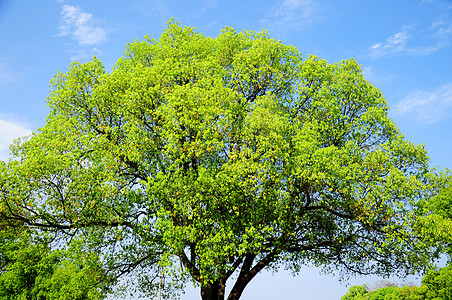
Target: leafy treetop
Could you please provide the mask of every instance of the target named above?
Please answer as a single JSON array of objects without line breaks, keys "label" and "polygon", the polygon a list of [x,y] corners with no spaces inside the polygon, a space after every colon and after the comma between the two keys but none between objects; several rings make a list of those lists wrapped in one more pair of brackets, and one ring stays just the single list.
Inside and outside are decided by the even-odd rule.
[{"label": "leafy treetop", "polygon": [[269,38],[265,32],[238,32],[226,27],[215,39],[171,22],[158,40],[149,38],[131,43],[112,71],[107,73],[97,58],[85,64],[73,63],[67,73],[58,73],[52,82],[53,90],[48,99],[50,110],[46,125],[33,135],[16,143],[12,149],[18,159],[0,166],[0,215],[5,223],[19,220],[32,227],[55,228],[64,234],[82,236],[90,251],[102,251],[106,267],[118,278],[125,274],[137,274],[137,286],[142,292],[152,294],[158,285],[158,275],[162,270],[167,279],[165,287],[172,289],[188,278],[200,285],[203,299],[224,299],[226,280],[236,278],[228,299],[239,299],[245,287],[262,269],[284,263],[296,272],[306,263],[353,272],[385,274],[397,271],[414,271],[424,266],[431,257],[411,229],[417,202],[436,193],[435,176],[428,168],[428,160],[424,148],[406,141],[387,115],[388,107],[379,90],[364,79],[359,65],[353,59],[333,64],[312,55],[303,60],[297,49]]}]

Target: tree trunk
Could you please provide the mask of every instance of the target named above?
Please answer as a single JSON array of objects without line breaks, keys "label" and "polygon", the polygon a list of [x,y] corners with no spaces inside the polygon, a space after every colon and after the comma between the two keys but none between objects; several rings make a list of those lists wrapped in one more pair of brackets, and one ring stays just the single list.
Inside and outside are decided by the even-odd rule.
[{"label": "tree trunk", "polygon": [[255,266],[251,268],[253,262],[256,256],[252,254],[246,256],[240,273],[227,299],[228,300],[239,300],[245,288],[252,279],[263,269],[270,263],[273,261],[277,254],[277,250],[274,249],[258,262]]},{"label": "tree trunk", "polygon": [[[276,249],[271,251],[256,264],[252,267],[256,254],[250,254],[246,255],[242,265],[241,270],[237,279],[232,289],[227,298],[227,300],[239,300],[245,288],[252,279],[263,269],[270,263],[272,262],[278,253]],[[225,300],[225,287],[226,281],[229,276],[226,276],[226,278],[220,279],[212,283],[201,283],[201,296],[202,300]]]},{"label": "tree trunk", "polygon": [[224,280],[218,280],[214,282],[206,284],[202,284],[201,289],[201,296],[202,300],[224,300],[225,298],[225,284]]},{"label": "tree trunk", "polygon": [[236,282],[227,299],[228,300],[239,300],[248,282],[244,280],[239,280],[241,281]]}]

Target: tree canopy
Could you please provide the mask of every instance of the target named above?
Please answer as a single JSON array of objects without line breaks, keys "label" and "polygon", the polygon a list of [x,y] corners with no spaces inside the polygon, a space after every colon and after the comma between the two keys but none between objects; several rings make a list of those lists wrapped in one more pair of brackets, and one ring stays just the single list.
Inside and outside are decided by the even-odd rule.
[{"label": "tree canopy", "polygon": [[447,300],[452,299],[452,264],[443,268],[429,270],[427,274],[423,277],[421,286],[409,286],[399,287],[395,285],[381,288],[370,292],[366,285],[360,286],[353,286],[350,288],[348,293],[341,298],[343,300],[377,300],[381,299],[408,300]]},{"label": "tree canopy", "polygon": [[[58,73],[52,81],[52,91],[47,100],[50,111],[46,125],[36,133],[15,143],[12,149],[16,159],[0,165],[0,217],[3,225],[20,221],[28,227],[40,230],[53,229],[66,236],[82,239],[87,250],[101,253],[105,269],[118,280],[126,275],[143,295],[152,295],[158,287],[160,273],[166,277],[165,289],[168,293],[190,279],[200,286],[202,299],[239,299],[246,285],[263,269],[285,265],[296,273],[302,265],[310,264],[347,272],[386,274],[394,272],[413,272],[423,268],[432,256],[412,229],[419,201],[436,194],[435,174],[430,171],[425,148],[406,141],[387,114],[388,106],[380,91],[363,77],[361,67],[352,59],[333,64],[314,56],[303,58],[297,49],[272,39],[264,32],[239,32],[227,27],[215,38],[207,37],[193,29],[171,22],[157,41],[148,37],[130,44],[111,72],[106,72],[101,62],[95,58],[85,64],[73,63],[67,73]],[[227,280],[234,284],[228,296],[224,294]]]},{"label": "tree canopy", "polygon": [[51,249],[51,244],[47,237],[34,237],[25,230],[19,233],[12,231],[2,231],[0,239],[0,300],[18,300],[22,299],[33,300],[58,300],[62,299],[75,300],[98,300],[106,298],[109,285],[98,262],[99,254],[80,251],[80,243],[73,242],[71,249]]},{"label": "tree canopy", "polygon": [[414,231],[418,233],[418,235],[423,237],[423,243],[437,246],[437,252],[447,253],[450,262],[452,262],[452,176],[442,178],[443,183],[440,185],[443,186],[437,195],[428,199],[424,199],[418,203],[419,216],[413,226]]},{"label": "tree canopy", "polygon": [[366,286],[364,285],[362,286],[355,286],[350,288],[349,293],[343,296],[340,300],[422,300],[433,299],[438,300],[443,298],[431,298],[426,296],[427,291],[427,287],[423,285],[420,287],[413,286],[411,287],[407,286],[401,287],[395,286],[382,288],[375,291],[367,291]]}]

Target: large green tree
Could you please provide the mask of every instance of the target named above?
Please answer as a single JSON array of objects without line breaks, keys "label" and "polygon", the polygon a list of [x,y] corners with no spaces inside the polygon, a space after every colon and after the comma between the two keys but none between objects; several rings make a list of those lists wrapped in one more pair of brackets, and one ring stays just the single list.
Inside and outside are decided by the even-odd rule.
[{"label": "large green tree", "polygon": [[[167,291],[190,279],[200,286],[202,299],[239,299],[247,284],[263,269],[285,264],[297,273],[302,265],[310,264],[352,272],[385,274],[397,271],[406,272],[422,268],[430,258],[427,248],[417,242],[417,237],[411,229],[417,202],[436,193],[425,150],[405,140],[387,114],[387,103],[378,89],[364,79],[360,67],[353,59],[333,64],[313,56],[303,59],[297,49],[269,38],[266,33],[239,32],[227,27],[215,38],[206,37],[192,29],[171,22],[158,40],[149,38],[131,43],[111,72],[106,72],[98,58],[84,64],[73,63],[67,73],[58,73],[52,83],[53,89],[47,101],[50,109],[46,125],[33,135],[16,143],[12,148],[17,159],[0,166],[0,216],[6,221],[19,220],[30,227],[58,229],[62,233],[82,237],[88,250],[103,252],[102,258],[111,275],[120,278],[126,275],[143,294],[151,294],[158,289],[160,273],[164,276]],[[224,294],[228,279],[232,285],[229,295]]]},{"label": "large green tree", "polygon": [[426,296],[428,290],[427,286],[423,285],[419,287],[414,286],[410,287],[408,286],[400,287],[396,286],[380,288],[380,289],[373,291],[368,292],[364,284],[363,286],[354,286],[350,288],[349,292],[340,299],[343,300],[439,300],[444,298],[435,298]]},{"label": "large green tree", "polygon": [[452,262],[452,177],[449,177],[446,182],[445,185],[436,196],[419,203],[418,207],[423,210],[422,217],[419,218],[414,227],[416,231],[420,232],[420,235],[425,237],[425,242],[429,244],[437,244],[441,251],[448,253],[450,259]]},{"label": "large green tree", "polygon": [[405,299],[410,300],[414,299],[425,300],[443,300],[452,299],[452,268],[450,256],[452,252],[451,246],[452,242],[452,177],[444,178],[444,186],[437,195],[429,199],[425,199],[418,204],[418,209],[424,211],[416,221],[412,228],[423,238],[422,243],[436,245],[438,250],[449,254],[449,265],[440,269],[436,267],[429,270],[422,279],[422,286],[405,287],[401,288],[393,285],[371,291],[365,286],[354,286],[350,288],[348,293],[341,298],[343,300],[360,300],[383,299]]},{"label": "large green tree", "polygon": [[347,294],[342,297],[341,300],[377,300],[381,299],[408,300],[452,300],[452,264],[443,268],[429,270],[427,274],[423,277],[421,286],[410,286],[399,287],[394,285],[389,287],[384,287],[373,291],[369,291],[366,285],[360,286],[352,286]]},{"label": "large green tree", "polygon": [[82,252],[80,242],[74,242],[70,249],[51,250],[51,243],[47,236],[33,237],[26,229],[19,232],[15,230],[1,230],[0,235],[0,300],[7,300],[94,300],[104,299],[110,283],[98,263],[99,254]]},{"label": "large green tree", "polygon": [[428,290],[426,299],[443,300],[452,300],[452,264],[448,266],[440,269],[431,270],[423,277],[422,283],[426,286]]}]

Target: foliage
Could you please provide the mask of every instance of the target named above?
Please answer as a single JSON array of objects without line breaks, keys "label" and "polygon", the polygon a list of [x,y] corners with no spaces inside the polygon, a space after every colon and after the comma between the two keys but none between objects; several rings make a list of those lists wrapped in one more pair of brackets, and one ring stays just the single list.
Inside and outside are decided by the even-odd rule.
[{"label": "foliage", "polygon": [[438,270],[430,270],[424,277],[422,281],[424,285],[428,287],[428,291],[427,293],[428,299],[432,299],[439,300],[439,299],[446,300],[452,300],[452,265],[447,266]]},{"label": "foliage", "polygon": [[410,287],[406,286],[402,287],[394,286],[381,288],[377,290],[373,291],[367,291],[365,285],[363,286],[359,286],[361,293],[356,293],[356,287],[351,287],[348,294],[347,294],[340,299],[345,300],[418,300],[433,299],[425,297],[427,288],[425,286],[417,287]]},{"label": "foliage", "polygon": [[340,299],[342,300],[356,300],[363,299],[364,296],[368,293],[366,285],[361,285],[363,286],[354,286],[350,287],[349,292]]},{"label": "foliage", "polygon": [[[443,244],[449,255],[449,263],[451,262],[452,250],[452,177],[449,177],[447,184],[440,192],[437,196],[433,197],[428,203],[430,208],[434,213],[430,218],[435,218],[436,222],[429,223],[427,228],[431,230],[431,234],[433,239]],[[447,267],[436,270],[431,270],[423,277],[423,282],[429,289],[428,295],[433,299],[452,299],[452,265],[447,266]]]},{"label": "foliage", "polygon": [[373,291],[382,288],[387,287],[391,287],[397,285],[386,279],[382,279],[373,283],[365,288],[369,291]]},{"label": "foliage", "polygon": [[449,262],[451,262],[452,252],[452,177],[450,176],[442,179],[443,182],[439,194],[435,196],[420,202],[419,205],[419,210],[422,210],[421,215],[414,224],[413,228],[418,234],[424,238],[424,243],[438,246],[438,252],[448,253],[449,257]]},{"label": "foliage", "polygon": [[379,299],[414,300],[447,300],[452,299],[452,265],[437,270],[437,269],[430,270],[422,279],[422,285],[419,287],[414,286],[410,287],[406,286],[401,288],[397,286],[385,287],[370,292],[365,285],[361,286],[353,286],[350,288],[348,293],[341,298],[343,300],[375,300]]},{"label": "foliage", "polygon": [[16,143],[12,149],[18,159],[0,166],[0,217],[8,221],[21,220],[29,227],[50,227],[73,236],[83,235],[86,247],[103,254],[102,259],[110,275],[116,278],[129,274],[139,290],[149,296],[156,292],[160,271],[166,278],[165,290],[169,292],[190,278],[200,286],[203,299],[224,299],[226,280],[236,277],[228,299],[238,299],[246,286],[262,269],[286,264],[296,272],[307,263],[350,272],[386,274],[393,272],[413,272],[424,267],[431,258],[428,245],[421,244],[412,227],[418,202],[437,193],[436,175],[430,171],[425,150],[405,140],[387,114],[387,103],[378,90],[364,79],[359,65],[353,59],[334,64],[310,55],[304,61],[297,49],[269,38],[266,33],[239,32],[227,27],[215,38],[206,37],[192,29],[171,22],[157,41],[149,38],[129,44],[125,53],[110,73],[106,72],[98,58],[84,64],[73,63],[67,73],[58,73],[52,82],[53,90],[47,101],[51,111],[46,125],[33,135]]},{"label": "foliage", "polygon": [[438,195],[432,198],[432,199],[429,203],[431,206],[432,211],[441,216],[450,220],[452,220],[452,177],[449,177],[445,187],[441,189]]},{"label": "foliage", "polygon": [[99,279],[102,274],[97,263],[97,257],[93,255],[88,256],[74,243],[72,248],[68,250],[51,250],[47,241],[33,239],[27,232],[18,235],[2,231],[2,242],[0,246],[1,263],[0,280],[0,299],[10,300],[15,299],[44,299],[51,300],[70,299],[74,300],[97,299],[105,299],[105,292],[100,289]]},{"label": "foliage", "polygon": [[[355,286],[351,287],[347,295],[342,297],[343,300],[360,299],[398,299],[443,300],[452,299],[452,265],[439,269],[435,268],[428,271],[422,279],[422,285],[419,287],[406,287],[400,288],[396,286],[380,288],[375,291],[369,291],[365,286]],[[427,243],[434,244],[442,244],[446,249],[450,253],[451,238],[452,210],[452,192],[451,177],[447,178],[443,178],[443,187],[437,195],[420,203],[420,207],[425,210],[422,217],[417,220],[414,229],[423,231],[422,235]]]}]

